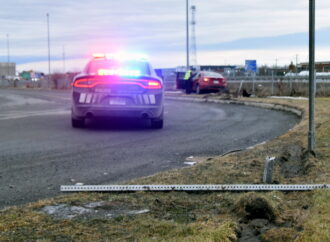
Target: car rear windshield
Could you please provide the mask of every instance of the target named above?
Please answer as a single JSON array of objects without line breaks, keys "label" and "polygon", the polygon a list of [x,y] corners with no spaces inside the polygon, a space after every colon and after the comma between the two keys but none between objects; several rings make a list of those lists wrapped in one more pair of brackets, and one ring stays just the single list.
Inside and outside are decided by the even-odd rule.
[{"label": "car rear windshield", "polygon": [[151,72],[149,64],[147,62],[131,60],[127,61],[110,60],[106,59],[101,59],[99,60],[93,60],[89,62],[86,69],[86,73],[92,75],[97,75],[99,72],[99,70],[115,70],[122,69],[130,71],[136,71],[142,76],[147,76],[151,75]]},{"label": "car rear windshield", "polygon": [[220,74],[215,72],[204,72],[204,76],[206,77],[215,78],[222,78],[224,77]]}]

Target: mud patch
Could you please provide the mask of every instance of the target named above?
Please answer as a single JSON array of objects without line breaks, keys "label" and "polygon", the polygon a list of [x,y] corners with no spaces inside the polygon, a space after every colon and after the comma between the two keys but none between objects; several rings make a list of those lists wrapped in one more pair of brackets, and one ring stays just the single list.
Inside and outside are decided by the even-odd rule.
[{"label": "mud patch", "polygon": [[241,217],[240,222],[238,235],[239,239],[238,241],[251,241],[249,242],[257,241],[261,241],[261,237],[264,233],[273,228],[276,227],[274,223],[277,213],[276,209],[272,203],[266,198],[255,193],[249,193],[241,196],[241,197],[234,207],[234,210],[239,217]]},{"label": "mud patch", "polygon": [[265,219],[255,219],[250,221],[248,222],[250,223],[243,223],[239,225],[239,230],[238,234],[239,238],[238,241],[243,242],[250,241],[248,242],[258,241],[262,241],[262,239],[261,235],[262,235],[269,230],[275,227],[274,226],[274,225],[267,220]]},{"label": "mud patch", "polygon": [[123,216],[130,216],[142,214],[150,212],[150,210],[146,209],[135,210],[119,208],[117,209],[107,209],[104,202],[91,202],[93,203],[88,203],[81,206],[77,206],[65,204],[60,204],[52,206],[45,206],[39,211],[50,216],[56,219],[110,219]]},{"label": "mud patch", "polygon": [[265,219],[269,221],[273,221],[274,220],[276,216],[276,212],[274,207],[266,198],[256,195],[258,194],[253,193],[250,193],[243,195],[235,205],[234,209],[238,215],[244,219],[245,219],[245,221],[256,219]]},{"label": "mud patch", "polygon": [[313,165],[309,158],[309,155],[306,149],[301,146],[297,144],[293,144],[293,145],[286,146],[279,159],[280,172],[284,177],[285,178],[291,178],[306,174],[311,166]]}]

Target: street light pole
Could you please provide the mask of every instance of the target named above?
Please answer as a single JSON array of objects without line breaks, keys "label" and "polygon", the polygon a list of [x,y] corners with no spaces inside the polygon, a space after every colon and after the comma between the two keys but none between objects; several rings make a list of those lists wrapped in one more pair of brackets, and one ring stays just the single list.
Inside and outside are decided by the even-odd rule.
[{"label": "street light pole", "polygon": [[64,75],[66,70],[65,65],[65,57],[66,59],[65,52],[65,47],[63,44],[62,48],[63,48],[62,54],[63,64],[63,73]]},{"label": "street light pole", "polygon": [[188,71],[190,67],[189,60],[189,0],[186,0],[186,67],[187,71]]},{"label": "street light pole", "polygon": [[315,146],[315,122],[314,118],[315,112],[315,95],[316,91],[315,72],[315,0],[309,0],[309,121],[308,144],[308,151],[310,152],[314,152]]},{"label": "street light pole", "polygon": [[296,76],[298,76],[298,54],[296,54]]},{"label": "street light pole", "polygon": [[46,14],[47,18],[47,33],[48,49],[48,85],[50,85],[50,78],[51,70],[50,55],[50,37],[49,22],[49,13]]},{"label": "street light pole", "polygon": [[9,35],[8,32],[6,36],[7,38],[7,74],[9,77],[10,73],[10,52],[9,39]]}]

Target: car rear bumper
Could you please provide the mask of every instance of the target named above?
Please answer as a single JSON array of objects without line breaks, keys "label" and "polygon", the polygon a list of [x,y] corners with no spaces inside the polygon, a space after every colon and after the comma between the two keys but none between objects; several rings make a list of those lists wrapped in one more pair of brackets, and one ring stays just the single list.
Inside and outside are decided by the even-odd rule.
[{"label": "car rear bumper", "polygon": [[163,105],[164,97],[163,90],[144,90],[133,85],[128,85],[121,87],[113,85],[115,86],[98,86],[99,90],[98,92],[93,89],[85,88],[77,88],[73,90],[72,97],[72,117],[75,119],[82,119],[88,117],[111,117],[144,118],[149,118],[153,119],[162,117],[163,111]]},{"label": "car rear bumper", "polygon": [[76,119],[80,119],[88,117],[112,117],[135,118],[157,118],[161,117],[163,110],[163,105],[155,106],[116,106],[94,105],[72,105],[72,117]]},{"label": "car rear bumper", "polygon": [[226,90],[227,88],[228,87],[222,86],[212,86],[206,85],[208,86],[204,85],[206,86],[200,86],[200,89],[203,90]]}]

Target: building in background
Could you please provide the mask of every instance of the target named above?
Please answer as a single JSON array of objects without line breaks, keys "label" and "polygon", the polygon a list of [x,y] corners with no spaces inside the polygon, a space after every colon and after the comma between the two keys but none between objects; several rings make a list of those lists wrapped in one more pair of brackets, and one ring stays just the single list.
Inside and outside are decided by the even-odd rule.
[{"label": "building in background", "polygon": [[[322,62],[316,62],[315,65],[316,72],[330,72],[330,61],[326,61]],[[306,63],[302,63],[298,64],[298,70],[301,71],[308,70],[309,68],[309,64],[308,62]]]},{"label": "building in background", "polygon": [[200,68],[201,71],[212,71],[220,73],[229,75],[233,73],[235,73],[235,71],[237,68],[237,66],[233,65],[201,65]]},{"label": "building in background", "polygon": [[15,76],[16,74],[16,63],[9,62],[11,63],[5,62],[0,62],[0,76],[1,78],[5,78],[7,76]]}]

